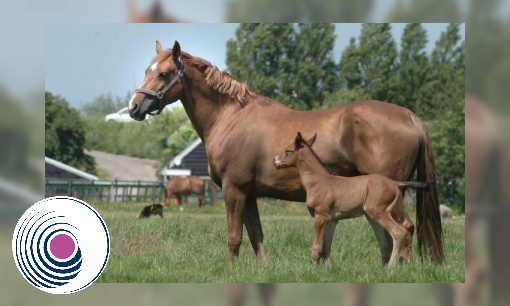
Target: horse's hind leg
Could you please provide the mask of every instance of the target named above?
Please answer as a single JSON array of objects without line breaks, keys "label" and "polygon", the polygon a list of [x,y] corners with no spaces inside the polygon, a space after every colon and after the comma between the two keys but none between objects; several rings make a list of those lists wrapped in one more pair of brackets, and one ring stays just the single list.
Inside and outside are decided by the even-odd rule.
[{"label": "horse's hind leg", "polygon": [[393,242],[391,237],[387,231],[378,223],[374,220],[367,214],[365,215],[375,234],[379,244],[381,255],[382,260],[382,264],[385,265],[389,263],[393,247]]},{"label": "horse's hind leg", "polygon": [[264,238],[261,224],[259,212],[257,204],[256,197],[249,196],[247,200],[243,218],[244,223],[251,243],[256,255],[257,262],[261,263],[265,261],[265,256],[263,246],[263,238]]},{"label": "horse's hind leg", "polygon": [[334,235],[335,229],[338,223],[338,220],[332,220],[327,224],[325,232],[324,242],[322,254],[322,258],[324,259],[324,263],[327,265],[331,264],[330,263],[330,255],[333,237]]},{"label": "horse's hind leg", "polygon": [[390,212],[385,214],[381,214],[375,221],[387,230],[391,236],[393,241],[393,246],[389,262],[388,261],[388,266],[391,267],[395,266],[399,258],[403,248],[404,248],[405,242],[408,232],[402,227],[391,217]]}]

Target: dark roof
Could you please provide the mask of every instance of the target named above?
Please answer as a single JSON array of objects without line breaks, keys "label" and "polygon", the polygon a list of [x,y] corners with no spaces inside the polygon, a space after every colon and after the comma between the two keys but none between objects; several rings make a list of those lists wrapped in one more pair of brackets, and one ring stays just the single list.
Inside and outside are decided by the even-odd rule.
[{"label": "dark roof", "polygon": [[206,152],[205,147],[200,138],[198,138],[167,164],[160,174],[164,175],[166,169],[188,169],[191,171],[191,175],[205,177],[209,177],[208,170],[208,160]]}]

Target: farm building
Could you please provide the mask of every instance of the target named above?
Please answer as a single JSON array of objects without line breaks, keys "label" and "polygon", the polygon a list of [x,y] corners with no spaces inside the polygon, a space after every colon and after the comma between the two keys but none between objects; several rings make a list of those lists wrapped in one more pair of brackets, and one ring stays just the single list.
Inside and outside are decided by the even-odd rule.
[{"label": "farm building", "polygon": [[205,147],[200,138],[198,138],[174,158],[159,172],[165,182],[172,176],[198,176],[204,179],[210,179],[208,172],[208,160]]},{"label": "farm building", "polygon": [[[166,165],[160,172],[163,181],[166,183],[170,177],[175,176],[183,177],[192,176],[198,176],[206,180],[210,180],[210,177],[208,173],[208,159],[204,145],[201,139],[197,138],[196,140],[170,161]],[[210,181],[206,181],[206,194],[210,201],[212,194],[209,185]],[[220,188],[217,188],[218,192],[218,196],[221,200],[223,196]]]},{"label": "farm building", "polygon": [[65,179],[82,180],[86,180],[91,181],[98,180],[98,177],[95,176],[75,168],[47,157],[45,157],[45,180],[52,179]]}]

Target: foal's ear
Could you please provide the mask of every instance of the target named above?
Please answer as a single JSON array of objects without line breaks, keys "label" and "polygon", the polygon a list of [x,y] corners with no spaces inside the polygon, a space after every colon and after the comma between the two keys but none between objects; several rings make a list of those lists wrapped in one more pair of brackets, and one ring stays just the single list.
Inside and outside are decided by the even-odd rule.
[{"label": "foal's ear", "polygon": [[314,143],[316,139],[317,133],[315,133],[313,137],[308,141],[308,144],[311,148]]},{"label": "foal's ear", "polygon": [[172,49],[172,57],[174,61],[177,61],[179,58],[181,54],[181,48],[179,43],[177,42],[179,41],[175,41],[174,45]]},{"label": "foal's ear", "polygon": [[301,148],[301,143],[303,139],[301,133],[299,132],[298,131],[295,139],[295,149],[299,148],[300,146]]},{"label": "foal's ear", "polygon": [[156,41],[156,53],[158,54],[163,51],[160,43],[157,39]]}]

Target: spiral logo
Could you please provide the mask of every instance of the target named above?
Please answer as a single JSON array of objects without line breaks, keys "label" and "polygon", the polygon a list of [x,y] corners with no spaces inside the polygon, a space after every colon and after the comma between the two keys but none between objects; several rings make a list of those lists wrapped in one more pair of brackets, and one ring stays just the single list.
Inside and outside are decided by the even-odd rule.
[{"label": "spiral logo", "polygon": [[36,203],[26,211],[16,225],[12,242],[13,256],[18,269],[26,280],[40,290],[54,294],[68,294],[80,291],[91,285],[100,275],[106,266],[109,257],[110,241],[108,230],[102,218],[90,205],[78,199],[67,197],[59,196],[44,199]]}]

